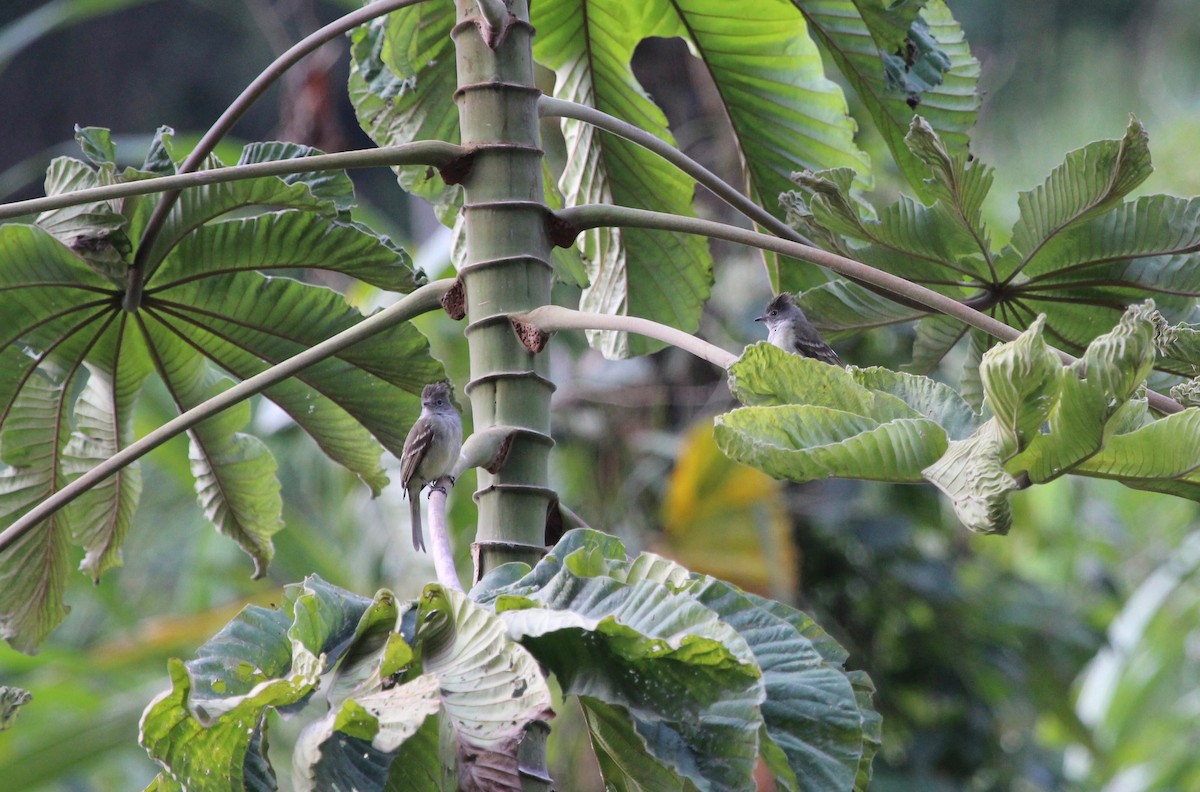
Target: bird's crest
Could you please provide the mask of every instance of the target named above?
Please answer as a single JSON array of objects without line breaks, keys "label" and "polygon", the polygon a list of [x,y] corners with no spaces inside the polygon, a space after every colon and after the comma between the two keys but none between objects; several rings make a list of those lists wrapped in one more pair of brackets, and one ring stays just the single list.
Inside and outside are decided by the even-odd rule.
[{"label": "bird's crest", "polygon": [[774,310],[781,311],[789,307],[793,307],[795,304],[790,293],[784,292],[776,296],[766,308],[767,312]]}]

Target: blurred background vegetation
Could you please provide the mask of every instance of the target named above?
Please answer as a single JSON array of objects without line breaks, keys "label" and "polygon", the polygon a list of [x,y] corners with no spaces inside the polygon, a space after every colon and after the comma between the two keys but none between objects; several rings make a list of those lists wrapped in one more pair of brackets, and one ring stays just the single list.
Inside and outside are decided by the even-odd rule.
[{"label": "blurred background vegetation", "polygon": [[[974,537],[961,527],[932,489],[840,481],[788,486],[726,461],[711,443],[710,417],[731,406],[725,383],[711,367],[670,351],[636,361],[606,362],[575,338],[558,337],[551,350],[555,380],[556,485],[563,500],[592,525],[623,537],[631,551],[647,548],[806,609],[851,650],[851,665],[868,670],[879,689],[885,744],[875,764],[875,790],[1195,790],[1200,781],[1200,535],[1196,504],[1094,481],[1063,480],[1014,497],[1014,528],[1008,537]],[[280,460],[287,524],[266,580],[250,581],[251,563],[206,524],[193,500],[183,440],[158,450],[145,464],[146,488],[122,567],[93,587],[79,574],[66,594],[74,610],[35,658],[0,647],[0,684],[28,688],[35,698],[0,737],[0,778],[5,790],[124,790],[140,788],[157,772],[136,742],[139,712],[166,683],[165,657],[188,656],[244,604],[279,602],[281,586],[312,573],[368,596],[382,585],[413,596],[433,571],[409,552],[398,491],[375,500],[346,472],[333,469],[302,434],[260,403],[255,425]],[[185,137],[200,133],[276,53],[357,3],[310,0],[6,0],[0,6],[0,199],[34,196],[49,158],[75,151],[73,124],[110,127],[129,162],[140,162],[153,130],[165,123]],[[1120,136],[1132,112],[1147,125],[1157,170],[1143,191],[1200,194],[1200,14],[1193,0],[951,0],[983,69],[984,102],[972,150],[998,170],[987,214],[1000,241],[1015,214],[1017,192],[1038,184],[1067,151],[1099,138]],[[313,56],[235,128],[240,140],[287,139],[331,150],[368,146],[346,101],[344,45]],[[638,50],[634,71],[663,104],[680,144],[718,170],[735,162],[695,65],[674,41],[648,41]],[[406,199],[387,172],[356,172],[364,220],[402,240],[431,276],[446,271],[448,239],[427,209]],[[721,245],[716,290],[701,333],[730,350],[762,337],[752,319],[769,296],[760,263],[744,251]],[[562,707],[553,747],[560,789],[596,789],[570,707]],[[880,332],[839,343],[844,360],[898,367],[908,359],[911,337]],[[459,327],[441,315],[420,321],[461,389],[468,369]],[[466,546],[474,481],[462,481],[452,499],[452,516]],[[874,154],[880,198],[895,190],[884,151],[863,121],[863,142]],[[167,419],[166,400],[151,397],[139,412],[139,434]],[[298,724],[280,722],[271,749],[284,751]],[[353,296],[372,308],[382,296],[362,289]],[[701,195],[702,213],[721,212]]]}]

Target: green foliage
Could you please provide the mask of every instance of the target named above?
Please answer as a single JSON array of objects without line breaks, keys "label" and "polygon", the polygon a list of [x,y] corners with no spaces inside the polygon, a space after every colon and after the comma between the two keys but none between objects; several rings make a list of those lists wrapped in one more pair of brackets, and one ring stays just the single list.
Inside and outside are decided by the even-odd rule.
[{"label": "green foliage", "polygon": [[802,481],[835,476],[894,481],[921,481],[922,471],[945,453],[949,429],[959,432],[970,429],[976,421],[968,406],[950,388],[910,375],[884,370],[846,370],[790,354],[768,344],[753,345],[730,370],[730,391],[747,406],[717,418],[715,437],[720,448],[731,457],[778,477]]},{"label": "green foliage", "polygon": [[[794,482],[835,477],[935,483],[970,529],[1002,534],[1014,519],[1009,493],[1073,473],[1200,501],[1200,412],[1153,417],[1143,393],[1151,369],[1193,377],[1200,369],[1200,327],[1174,326],[1140,301],[1151,290],[1170,319],[1189,318],[1196,297],[1197,201],[1158,195],[1125,200],[1151,173],[1147,135],[1135,119],[1123,139],[1086,145],[1021,198],[1009,244],[994,250],[983,207],[995,173],[966,152],[978,105],[978,66],[942,0],[723,3],[706,0],[648,4],[536,2],[534,58],[557,74],[556,94],[600,108],[672,142],[665,117],[632,75],[631,54],[648,36],[682,37],[708,74],[743,161],[747,192],[825,247],[938,290],[1025,330],[1016,342],[995,346],[954,318],[933,316],[847,281],[821,282],[810,270],[772,261],[773,288],[806,287],[805,310],[836,334],[918,320],[911,370],[836,368],[757,344],[730,369],[729,388],[745,406],[717,418],[716,441],[731,458]],[[432,585],[416,603],[399,603],[387,589],[368,600],[312,577],[290,589],[283,610],[248,607],[186,662],[169,662],[170,687],[144,711],[140,741],[165,770],[148,789],[275,789],[266,738],[272,715],[326,704],[303,731],[292,756],[297,789],[521,789],[516,751],[529,726],[551,718],[547,671],[578,704],[606,789],[751,790],[764,768],[780,789],[865,790],[884,737],[870,677],[846,668],[848,653],[807,615],[648,553],[629,560],[617,539],[582,529],[567,534],[538,566],[501,566],[466,596]],[[146,387],[161,387],[181,411],[356,323],[362,316],[338,294],[294,278],[314,268],[390,291],[407,291],[422,280],[402,251],[350,219],[355,190],[346,174],[335,170],[193,188],[185,192],[158,235],[141,247],[153,201],[143,198],[80,204],[0,229],[0,309],[10,321],[0,346],[0,511],[10,521],[130,443],[136,406]],[[377,492],[387,483],[379,453],[399,451],[422,384],[443,375],[419,332],[404,324],[265,392],[324,452]],[[1187,751],[1158,753],[1133,713],[1149,700],[1185,731],[1189,712],[1154,661],[1184,662],[1171,637],[1193,615],[1191,546],[1161,569],[1123,619],[1157,643],[1150,655],[1102,656],[1084,684],[1101,695],[1054,725],[1095,734],[1086,770],[1101,784],[1125,766],[1156,763],[1154,780],[1188,786]],[[362,125],[378,144],[459,139],[456,97],[455,8],[446,2],[409,7],[352,33],[351,97]],[[127,467],[21,538],[0,558],[0,629],[13,646],[30,653],[67,612],[61,593],[73,543],[83,548],[82,569],[94,579],[115,565],[143,488],[141,471]],[[583,288],[582,307],[696,330],[713,285],[713,260],[700,238],[642,230],[595,229],[580,238],[581,259],[555,253],[558,278]],[[203,513],[266,570],[284,511],[276,463],[263,441],[245,433],[253,414],[245,403],[190,430],[190,469]],[[694,184],[638,147],[567,119],[561,127],[570,155],[562,173],[542,172],[549,207],[601,201],[690,215]],[[1006,645],[988,645],[960,581],[944,568],[903,561],[888,569],[872,607],[894,621],[879,634],[941,640],[968,622],[961,653],[996,701]],[[48,168],[48,195],[174,173],[183,152],[164,127],[141,168],[118,170],[112,135],[85,127],[76,134],[88,162],[63,156]],[[874,211],[855,192],[872,181],[840,88],[824,75],[818,45],[853,89],[917,196]],[[978,591],[1003,583],[988,615],[1025,645],[1028,614],[1043,602],[1003,577],[975,571]],[[462,191],[409,166],[397,170],[402,187],[429,200],[462,237]],[[965,335],[970,344],[960,393],[926,376]],[[590,339],[610,358],[650,353],[658,344],[607,330]],[[307,157],[316,150],[286,142],[247,145],[238,164]],[[888,596],[898,585],[920,590],[920,605],[900,613]],[[146,285],[140,303],[123,309],[131,273]],[[1079,363],[1063,367],[1047,341],[1083,354]],[[914,650],[901,641],[862,649],[870,662],[889,650]],[[4,719],[24,701],[5,687]],[[1198,378],[1173,391],[1194,403]],[[1051,684],[1030,672],[1029,697]],[[471,361],[472,377],[497,361]]]},{"label": "green foliage", "polygon": [[621,543],[596,531],[570,532],[536,568],[502,567],[466,596],[429,585],[417,604],[398,604],[386,589],[369,601],[313,578],[290,588],[281,610],[249,607],[199,650],[196,660],[171,663],[172,688],[153,701],[142,718],[142,743],[167,770],[158,783],[196,789],[274,789],[274,774],[263,754],[272,709],[292,712],[311,704],[320,679],[327,710],[304,729],[293,754],[293,779],[298,789],[441,789],[450,777],[474,789],[518,788],[516,751],[528,723],[553,716],[542,667],[554,675],[563,691],[580,699],[607,783],[618,789],[646,788],[670,777],[678,789],[754,789],[753,771],[760,752],[783,788],[864,789],[878,741],[878,716],[871,708],[869,679],[842,669],[847,654],[806,615],[647,553],[627,560]]},{"label": "green foliage", "polygon": [[[244,379],[357,323],[362,315],[333,291],[265,272],[289,275],[316,268],[395,291],[410,291],[419,281],[406,255],[345,217],[354,193],[344,172],[261,178],[185,190],[148,250],[137,249],[151,205],[144,197],[89,203],[42,213],[33,224],[0,226],[0,310],[8,317],[0,355],[0,488],[6,525],[132,441],[134,411],[143,387],[152,377],[162,381],[179,412],[192,408],[229,386],[229,376]],[[384,447],[399,454],[407,423],[415,417],[420,387],[442,375],[421,334],[402,324],[265,392],[333,459],[356,473],[377,492],[387,482],[378,460]],[[30,652],[67,613],[61,597],[71,542],[84,548],[83,570],[95,578],[116,564],[142,488],[137,467],[128,467],[25,535],[0,560],[0,629],[12,644]],[[273,459],[261,441],[243,432],[252,414],[245,404],[197,425],[189,434],[191,467],[201,508],[218,529],[243,546],[261,576],[273,552],[271,537],[281,526],[282,505]],[[47,172],[49,194],[142,179],[174,168],[175,145],[170,130],[161,130],[144,169],[116,170],[112,141],[105,130],[81,129],[77,136],[91,163],[60,156]],[[308,156],[314,150],[291,144],[253,144],[243,151],[243,163]],[[131,312],[121,308],[133,257],[145,262],[144,300]]]},{"label": "green foliage", "polygon": [[[915,108],[955,150],[966,152],[968,132],[974,124],[980,103],[977,87],[979,64],[972,56],[960,27],[943,1],[886,3],[875,0],[836,0],[832,2],[792,0],[808,23],[813,37],[823,46],[866,108],[909,184],[924,196],[928,188],[922,183],[925,174],[918,157],[904,145],[904,138]],[[833,164],[826,160],[821,167],[828,168]]]},{"label": "green foliage", "polygon": [[1007,499],[1011,492],[1070,473],[1116,479],[1127,485],[1200,500],[1194,474],[1200,463],[1193,450],[1200,438],[1195,407],[1154,422],[1139,394],[1155,358],[1153,302],[1129,308],[1116,328],[1092,340],[1079,362],[1065,368],[1044,341],[1042,316],[1015,341],[997,346],[985,353],[979,370],[985,413],[977,417],[954,390],[926,378],[878,369],[839,369],[762,344],[751,347],[730,370],[730,390],[747,406],[717,418],[715,436],[720,447],[730,456],[779,478],[806,481],[833,476],[900,482],[931,481],[950,497],[957,516],[970,529],[984,533],[1007,532],[1012,519]]},{"label": "green foliage", "polygon": [[[1039,315],[1045,315],[1045,333],[1059,347],[1076,354],[1115,323],[1127,307],[1152,292],[1162,312],[1182,319],[1198,297],[1195,256],[1200,247],[1200,205],[1193,199],[1156,195],[1124,200],[1151,172],[1147,135],[1140,122],[1133,118],[1122,140],[1097,141],[1071,153],[1037,188],[1019,195],[1020,214],[1007,245],[995,251],[980,209],[994,179],[992,170],[945,142],[925,120],[916,118],[905,140],[909,149],[925,166],[930,206],[903,197],[873,218],[849,194],[849,185],[838,172],[808,172],[794,176],[801,190],[786,197],[798,227],[851,257],[949,295],[1018,328],[1029,328]],[[909,306],[873,304],[873,312],[860,312],[862,286],[835,282],[807,292],[800,302],[816,323],[836,331],[910,321],[917,315]],[[940,315],[920,319],[913,356],[914,371],[929,372],[967,331],[963,323]],[[1158,368],[1184,375],[1190,371],[1164,356]],[[975,345],[966,368],[978,366]]]},{"label": "green foliage", "polygon": [[[778,196],[787,190],[792,172],[819,167],[847,167],[869,182],[867,157],[852,140],[857,127],[839,87],[826,76],[817,45],[825,48],[860,96],[911,181],[920,188],[920,164],[901,142],[917,103],[956,149],[966,151],[966,131],[975,123],[978,67],[949,11],[941,1],[886,10],[868,2],[810,3],[797,0],[795,9],[776,3],[744,3],[735,7],[711,0],[641,4],[557,0],[532,4],[535,60],[556,72],[555,96],[598,108],[673,143],[664,115],[636,81],[629,63],[635,47],[648,37],[682,37],[712,80],[745,163],[750,195],[778,217],[786,216]],[[361,123],[377,143],[390,145],[418,139],[458,140],[457,110],[451,99],[455,76],[450,34],[455,15],[448,4],[407,8],[355,31],[350,93]],[[587,272],[556,253],[559,278],[585,286],[580,305],[584,310],[640,316],[694,332],[713,281],[712,261],[701,239],[692,236],[635,229],[598,228],[582,234],[578,244]],[[694,185],[684,175],[640,147],[570,118],[560,123],[571,157],[556,181],[566,205],[599,202],[690,215]],[[398,168],[401,185],[435,204],[444,223],[453,224],[461,193],[429,178],[424,168]],[[595,331],[589,340],[609,358],[653,352],[660,343],[614,331]],[[771,257],[770,276],[775,287],[794,289],[823,281],[813,269],[781,264]]]},{"label": "green foliage", "polygon": [[[862,763],[868,766],[878,740],[872,741],[873,712],[855,698],[855,684],[842,668],[846,654],[805,615],[786,606],[751,596],[724,582],[694,573],[649,553],[627,561],[622,544],[598,532],[579,530],[568,533],[543,561],[521,578],[509,583],[503,569],[480,583],[472,594],[493,605],[510,629],[556,677],[564,692],[580,696],[607,782],[619,789],[650,789],[666,767],[701,789],[751,789],[754,757],[761,752],[784,788],[850,789]],[[630,763],[623,762],[625,746],[635,746]]]}]

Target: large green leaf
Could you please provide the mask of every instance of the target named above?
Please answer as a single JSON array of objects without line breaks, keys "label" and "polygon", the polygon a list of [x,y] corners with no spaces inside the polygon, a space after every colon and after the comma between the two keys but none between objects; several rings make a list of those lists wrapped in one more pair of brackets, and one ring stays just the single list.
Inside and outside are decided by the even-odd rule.
[{"label": "large green leaf", "polygon": [[[400,9],[356,29],[351,34],[352,66],[348,91],[360,124],[378,145],[396,145],[419,140],[439,140],[456,144],[460,138],[458,112],[453,97],[457,84],[454,47],[450,34],[455,21],[455,9],[452,3],[419,3],[407,8]],[[449,212],[461,201],[461,190],[430,176],[428,168],[420,166],[394,167],[403,189],[428,200],[439,208],[441,219],[449,224]]]},{"label": "large green leaf", "polygon": [[993,347],[982,358],[980,372],[986,406],[992,413],[999,429],[1005,436],[1008,444],[1017,449],[1024,448],[1040,429],[1057,401],[1063,373],[1061,362],[1045,342],[1043,336],[1044,318],[1040,318],[1014,342]]},{"label": "large green leaf", "polygon": [[1067,374],[1061,386],[1061,394],[1049,413],[1047,431],[1033,437],[1022,453],[1007,464],[1011,472],[1024,471],[1033,482],[1048,481],[1066,472],[1101,449],[1112,430],[1110,423],[1144,380],[1154,359],[1152,304],[1130,307],[1116,328],[1092,341],[1083,357]]},{"label": "large green leaf", "polygon": [[727,583],[691,572],[652,553],[628,561],[620,541],[592,530],[577,530],[567,533],[541,563],[520,578],[518,569],[488,577],[473,593],[485,602],[492,602],[509,627],[557,677],[565,692],[578,694],[607,786],[620,790],[742,788],[747,782],[745,760],[760,752],[785,789],[851,789],[864,756],[869,760],[863,726],[874,719],[842,668],[846,653],[801,612],[745,593]]},{"label": "large green leaf", "polygon": [[193,688],[185,664],[174,658],[169,663],[172,689],[153,700],[143,717],[139,739],[155,759],[168,768],[174,779],[186,779],[181,788],[200,791],[240,789],[249,792],[268,792],[275,789],[273,774],[257,772],[257,768],[266,764],[264,734],[266,728],[265,709],[292,703],[314,688],[319,674],[319,661],[308,652],[299,651],[289,676],[264,681],[245,695],[228,702],[233,705],[213,718],[195,714],[188,707]]},{"label": "large green leaf", "polygon": [[761,344],[750,347],[729,369],[731,392],[747,406],[718,417],[714,434],[719,447],[732,458],[780,478],[802,481],[834,476],[874,480],[913,482],[927,479],[949,496],[957,516],[970,529],[986,533],[1006,533],[1011,525],[1010,493],[1069,473],[1114,478],[1132,486],[1200,500],[1200,464],[1188,450],[1193,435],[1190,412],[1156,423],[1151,419],[1142,390],[1154,360],[1156,343],[1190,365],[1200,348],[1186,327],[1167,328],[1151,301],[1128,307],[1117,326],[1090,341],[1081,360],[1065,368],[1043,338],[1046,319],[1039,316],[1017,339],[982,352],[978,368],[980,396],[989,417],[984,422],[954,390],[927,378],[880,369],[841,369]]},{"label": "large green leaf", "polygon": [[[673,143],[664,116],[639,87],[629,64],[634,49],[654,20],[642,6],[611,0],[550,0],[532,5],[532,20],[539,32],[534,45],[534,57],[557,73],[555,96],[598,108]],[[582,294],[581,308],[596,312],[640,316],[693,332],[712,285],[712,260],[701,237],[637,229],[600,228],[582,234],[579,243],[587,266],[590,285]],[[559,181],[567,204],[608,203],[690,216],[694,186],[690,178],[640,147],[568,118],[561,123],[571,157]],[[608,358],[647,353],[663,344],[619,332],[592,333],[591,340]]]},{"label": "large green leaf", "polygon": [[626,708],[588,696],[579,696],[579,702],[587,727],[589,736],[606,788],[619,792],[685,792],[696,789],[686,776],[678,773],[661,763],[648,751],[646,743],[631,726],[630,713]]},{"label": "large green leaf", "polygon": [[[1042,341],[1042,317],[1015,341],[994,347],[984,355],[981,367],[983,398],[994,415],[968,438],[951,442],[945,455],[922,473],[950,497],[958,517],[969,529],[987,533],[1006,532],[1011,524],[1008,494],[1031,484],[1043,483],[1067,473],[1117,478],[1136,488],[1153,489],[1193,498],[1200,496],[1187,479],[1195,467],[1189,454],[1148,458],[1175,427],[1186,438],[1191,436],[1191,419],[1173,415],[1170,421],[1149,422],[1144,398],[1135,398],[1153,362],[1153,305],[1149,303],[1130,307],[1116,328],[1092,341],[1081,361],[1065,369]],[[1186,439],[1178,439],[1177,446],[1186,447]]]},{"label": "large green leaf", "polygon": [[[352,186],[343,172],[263,178],[185,190],[144,259],[150,269],[142,304],[133,312],[121,310],[133,244],[148,218],[149,200],[113,200],[42,214],[38,226],[0,226],[0,310],[7,320],[0,339],[0,458],[10,467],[11,499],[5,523],[133,442],[133,411],[142,386],[152,374],[163,380],[180,411],[194,406],[229,386],[221,369],[239,379],[250,377],[356,323],[363,317],[333,291],[261,274],[320,269],[402,292],[419,282],[406,254],[344,218],[353,201]],[[407,324],[383,332],[267,392],[331,457],[355,472],[377,492],[387,482],[379,462],[382,446],[399,452],[424,383],[445,377],[420,333]],[[129,467],[93,488],[49,521],[33,529],[3,560],[12,595],[0,612],[26,650],[62,615],[60,567],[68,537],[85,548],[82,568],[94,578],[120,560],[120,545],[130,526],[140,487],[137,467]],[[249,421],[249,408],[244,404],[197,426],[189,434],[198,497],[206,515],[250,552],[261,575],[272,552],[271,535],[281,527],[281,503],[274,461],[260,440],[240,432]],[[94,165],[65,157],[53,163],[46,186],[56,195],[96,185],[147,178],[152,171],[115,171],[112,140],[105,130],[85,129],[77,136]],[[40,367],[62,385],[54,453],[45,453],[49,423],[29,421],[25,404]],[[255,144],[243,150],[243,162],[308,156],[314,150],[291,144]],[[147,168],[171,174],[181,153],[166,128],[157,137]]]},{"label": "large green leaf", "polygon": [[[136,331],[131,331],[127,317],[121,316],[96,344],[87,366],[88,379],[74,406],[75,429],[64,452],[62,468],[67,479],[78,477],[132,442],[133,437],[132,414],[143,383],[153,369]],[[141,490],[140,472],[137,465],[131,465],[86,490],[68,506],[68,519],[72,526],[74,541],[87,550],[80,567],[96,581],[109,568],[120,563],[120,547],[131,523]]]},{"label": "large green leaf", "polygon": [[423,673],[439,679],[442,703],[458,743],[458,774],[465,790],[521,789],[517,761],[517,746],[531,722],[548,720],[552,715],[550,690],[532,653],[509,638],[505,623],[455,591],[430,585],[421,598],[417,639]]},{"label": "large green leaf", "polygon": [[828,341],[835,342],[840,338],[862,330],[887,326],[924,317],[926,311],[901,304],[885,296],[852,282],[841,280],[835,280],[805,291],[799,302],[800,306]]},{"label": "large green leaf", "polygon": [[[263,177],[205,185],[184,190],[168,215],[149,252],[137,254],[145,257],[147,278],[151,276],[175,246],[201,226],[235,212],[249,212],[288,208],[314,212],[331,218],[338,209],[335,200],[319,197],[305,181],[288,182],[279,177]],[[210,157],[209,166],[220,167],[220,162]]]},{"label": "large green leaf", "polygon": [[1018,200],[1020,215],[1012,234],[1012,252],[1006,262],[1019,255],[1019,262],[1003,268],[1006,275],[1028,267],[1042,248],[1055,236],[1073,225],[1110,209],[1152,173],[1147,133],[1137,119],[1132,119],[1124,137],[1121,141],[1098,141],[1068,154],[1064,163],[1051,172],[1045,182],[1032,190],[1021,194]]},{"label": "large green leaf", "polygon": [[[363,790],[384,788],[392,765],[401,762],[394,757],[399,748],[418,733],[427,722],[436,727],[436,715],[442,703],[438,677],[426,674],[402,685],[344,701],[342,705],[305,729],[298,739],[294,755],[294,780],[297,790]],[[436,739],[432,756],[436,760]]]},{"label": "large green leaf", "polygon": [[[37,225],[48,231],[102,274],[119,284],[127,263],[126,258],[132,247],[128,234],[129,219],[120,212],[121,201],[98,201],[44,212],[37,217]],[[105,163],[96,169],[81,161],[68,157],[58,157],[52,161],[48,169],[45,187],[48,196],[113,184],[119,180],[111,163]]]},{"label": "large green leaf", "polygon": [[[783,4],[757,1],[732,4],[721,0],[664,0],[643,4],[645,16],[640,36],[679,36],[686,41],[711,78],[744,159],[751,196],[771,213],[784,217],[778,196],[790,187],[789,176],[794,170],[848,166],[866,182],[869,165],[867,157],[854,142],[855,127],[840,87],[825,76],[821,57],[800,14]],[[776,290],[793,290],[824,281],[823,275],[813,267],[771,257],[771,280]]]},{"label": "large green leaf", "polygon": [[911,186],[923,192],[924,168],[903,143],[913,112],[920,112],[956,150],[966,151],[968,130],[974,125],[980,102],[977,86],[980,69],[948,7],[940,0],[927,3],[886,3],[881,0],[793,0],[794,5],[803,13],[813,34],[860,98]]},{"label": "large green leaf", "polygon": [[[948,149],[921,118],[915,118],[906,140],[917,161],[926,167],[928,190],[935,201],[928,207],[905,197],[878,212],[878,217],[851,194],[851,184],[844,170],[795,173],[792,179],[800,189],[789,194],[793,221],[805,232],[840,253],[958,299],[971,298],[996,278],[986,229],[981,216],[981,204],[992,183],[991,169]],[[804,293],[800,303],[817,326],[840,331],[869,328],[917,319],[928,314],[921,307],[893,303],[889,306],[863,288],[837,280]],[[923,341],[918,336],[919,370],[929,370],[953,343]],[[938,327],[938,337],[961,338],[961,322]]]},{"label": "large green leaf", "polygon": [[326,270],[350,276],[388,291],[409,292],[418,285],[408,256],[383,244],[379,238],[354,226],[333,223],[315,214],[294,210],[266,214],[202,226],[186,237],[172,251],[146,287],[148,294],[167,289],[178,283],[232,272],[311,269]]},{"label": "large green leaf", "polygon": [[1200,408],[1193,407],[1149,424],[1132,432],[1115,435],[1108,440],[1103,449],[1081,463],[1076,470],[1081,473],[1106,478],[1114,478],[1132,486],[1136,480],[1153,480],[1183,478],[1200,468]]},{"label": "large green leaf", "polygon": [[[0,438],[0,452],[12,451],[12,461],[0,467],[0,514],[7,523],[20,516],[65,484],[58,468],[68,435],[66,422],[68,394],[67,383],[60,378],[57,382],[39,370],[27,379],[15,400]],[[43,637],[67,615],[63,600],[71,527],[63,514],[48,519],[41,530],[22,535],[0,558],[0,633],[19,651],[34,652]]]},{"label": "large green leaf", "polygon": [[1011,525],[1011,511],[1007,494],[1020,488],[1018,481],[1005,469],[1004,463],[1014,452],[1015,444],[997,420],[991,419],[965,440],[950,442],[944,455],[922,471],[923,476],[934,484],[948,496],[959,519],[967,528],[982,533],[1007,533]]},{"label": "large green leaf", "polygon": [[[550,693],[541,672],[527,651],[507,638],[502,622],[458,593],[430,585],[421,599],[413,648],[415,652],[392,653],[390,646],[408,647],[398,634],[377,629],[391,626],[384,610],[373,616],[370,609],[361,615],[352,645],[341,657],[339,676],[345,675],[347,666],[369,665],[376,669],[346,697],[338,696],[327,715],[304,729],[292,760],[298,788],[327,790],[442,789],[445,781],[438,757],[437,712],[443,712],[458,753],[457,776],[464,789],[520,789],[515,750],[530,722],[550,718]],[[404,666],[410,667],[405,681],[396,684],[395,674]],[[393,606],[390,621],[394,623],[396,610]],[[371,637],[388,637],[383,643]]]},{"label": "large green leaf", "polygon": [[626,580],[654,579],[677,586],[717,613],[746,640],[763,674],[766,698],[761,707],[766,739],[782,749],[784,762],[772,768],[778,781],[788,789],[851,789],[863,755],[863,720],[853,687],[839,661],[829,662],[814,643],[791,622],[808,618],[796,610],[791,619],[783,619],[735,587],[712,577],[692,574],[676,564],[644,553],[631,564]]},{"label": "large green leaf", "polygon": [[[928,168],[929,207],[903,199],[879,211],[877,221],[850,194],[850,183],[835,171],[796,175],[801,190],[790,195],[791,221],[830,248],[964,302],[1018,329],[1029,328],[1039,315],[1045,315],[1045,338],[1057,347],[1076,354],[1119,321],[1126,308],[1153,292],[1163,313],[1175,320],[1188,317],[1200,295],[1200,201],[1156,194],[1122,202],[1151,172],[1145,129],[1133,118],[1122,140],[1100,140],[1070,153],[1041,185],[1019,196],[1019,214],[1009,246],[994,252],[980,209],[992,183],[992,170],[946,143],[926,121],[916,117],[905,140],[915,158]],[[823,286],[800,300],[815,324],[841,332],[912,320],[922,311],[871,305],[857,288]],[[946,317],[929,317],[919,324],[912,370],[929,372],[967,332],[965,324]],[[1191,375],[1190,367],[1167,355],[1156,366],[1164,372]],[[963,379],[963,392],[972,401],[980,394],[973,374]],[[970,349],[969,367],[982,349]]]},{"label": "large green leaf", "polygon": [[[308,186],[313,195],[331,201],[339,212],[346,212],[356,205],[354,186],[345,170],[328,170],[289,174],[279,177],[287,184],[302,183]],[[244,147],[237,164],[242,165],[320,155],[324,152],[309,146],[279,141],[250,143]]]},{"label": "large green leaf", "polygon": [[[188,429],[190,462],[198,500],[207,517],[220,532],[235,540],[254,559],[255,577],[263,576],[274,551],[271,536],[282,528],[282,503],[274,458],[260,439],[240,432],[249,422],[251,415],[249,402],[243,402]],[[226,389],[233,383],[219,374],[194,350],[162,324],[149,318],[141,324],[144,343],[148,346],[158,372],[178,410],[183,413]]]},{"label": "large green leaf", "polygon": [[[396,326],[305,370],[291,383],[266,392],[321,444],[326,453],[378,486],[381,481],[378,466],[379,448],[362,429],[369,430],[386,448],[399,455],[408,429],[419,410],[419,394],[424,384],[444,376],[440,365],[430,358],[426,339],[409,324]],[[333,292],[285,279],[265,279],[253,273],[240,273],[181,284],[147,297],[146,311],[235,375],[245,378],[357,323],[363,317]],[[344,420],[342,410],[353,416],[354,422]]]},{"label": "large green leaf", "polygon": [[[752,773],[757,749],[757,731],[762,722],[758,707],[765,693],[749,647],[714,611],[651,580],[627,584],[608,576],[585,576],[589,554],[598,552],[594,545],[550,562],[558,568],[544,586],[524,594],[502,594],[496,601],[496,609],[512,633],[554,674],[565,692],[623,708],[629,714],[622,739],[640,742],[654,759],[686,777],[700,790],[753,789]],[[536,569],[533,578],[546,572]]]},{"label": "large green leaf", "polygon": [[835,476],[910,482],[921,481],[921,471],[946,451],[947,433],[938,421],[945,421],[959,434],[976,421],[968,406],[948,388],[919,383],[923,378],[875,369],[849,371],[785,352],[767,344],[750,346],[741,359],[730,368],[730,390],[747,406],[716,418],[715,437],[719,447],[732,458],[780,478],[803,481]]},{"label": "large green leaf", "polygon": [[196,661],[170,660],[171,689],[152,700],[142,717],[140,743],[188,790],[275,790],[274,773],[266,759],[267,711],[299,704],[315,690],[321,673],[338,661],[355,634],[359,619],[370,612],[371,601],[355,596],[311,577],[301,585],[289,587],[285,611],[249,606],[199,650]]},{"label": "large green leaf", "polygon": [[731,458],[759,469],[775,477],[798,481],[807,481],[831,477],[858,478],[883,481],[916,482],[921,480],[921,470],[940,457],[946,448],[946,435],[935,422],[925,419],[900,418],[882,422],[863,416],[822,407],[803,405],[788,405],[776,407],[742,408],[717,418],[715,436],[718,446]]}]

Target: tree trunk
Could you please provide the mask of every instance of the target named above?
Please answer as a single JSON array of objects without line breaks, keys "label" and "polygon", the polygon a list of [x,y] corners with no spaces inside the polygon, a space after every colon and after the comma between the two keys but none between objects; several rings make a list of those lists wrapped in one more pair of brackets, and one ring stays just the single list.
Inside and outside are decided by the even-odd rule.
[{"label": "tree trunk", "polygon": [[464,207],[466,256],[459,273],[466,292],[467,328],[471,370],[466,392],[471,400],[475,432],[500,424],[518,428],[503,469],[493,474],[480,469],[475,499],[478,506],[478,575],[508,561],[535,562],[542,554],[547,509],[556,496],[548,486],[548,462],[551,446],[549,401],[554,387],[547,375],[547,361],[527,351],[510,327],[506,314],[526,311],[549,302],[552,281],[547,234],[537,104],[540,93],[533,82],[532,31],[526,0],[514,0],[509,7],[511,16],[501,30],[485,22],[476,0],[456,0],[458,20],[453,32],[457,61],[459,112],[463,145],[475,153],[465,182],[466,202]]}]

